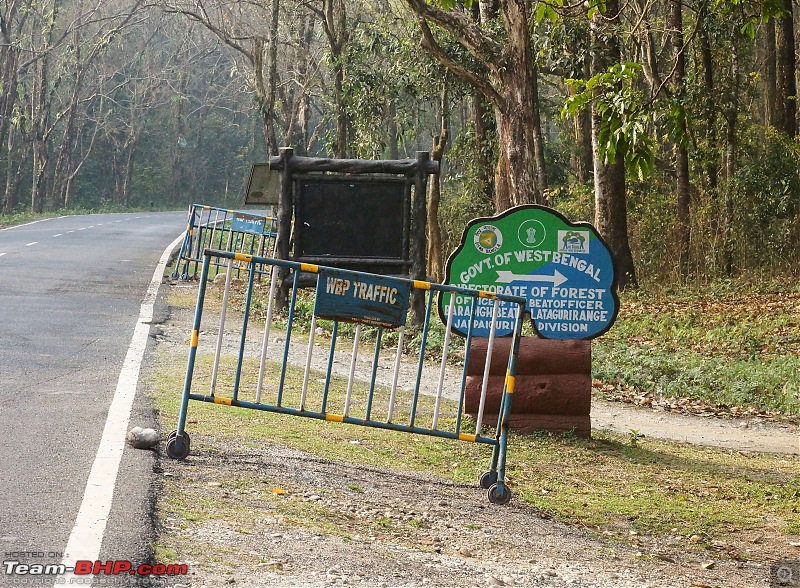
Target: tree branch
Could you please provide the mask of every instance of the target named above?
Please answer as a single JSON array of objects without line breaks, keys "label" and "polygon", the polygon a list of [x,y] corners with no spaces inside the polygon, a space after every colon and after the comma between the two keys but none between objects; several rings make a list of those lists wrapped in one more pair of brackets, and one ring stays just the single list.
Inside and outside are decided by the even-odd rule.
[{"label": "tree branch", "polygon": [[420,16],[419,21],[422,34],[421,46],[425,49],[447,69],[454,74],[467,82],[484,94],[489,101],[494,105],[502,110],[504,105],[504,100],[487,79],[481,76],[452,59],[441,47],[436,41],[425,19]]},{"label": "tree branch", "polygon": [[479,61],[494,74],[498,74],[503,65],[504,47],[484,32],[464,14],[456,11],[445,11],[437,8],[423,0],[406,0],[407,4],[417,16],[426,21],[433,22],[450,32],[457,38],[459,43],[463,46]]}]

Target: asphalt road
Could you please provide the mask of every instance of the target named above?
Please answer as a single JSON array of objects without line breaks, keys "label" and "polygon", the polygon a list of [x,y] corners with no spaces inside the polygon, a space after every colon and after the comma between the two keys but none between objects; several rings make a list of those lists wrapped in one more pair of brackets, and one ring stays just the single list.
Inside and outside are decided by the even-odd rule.
[{"label": "asphalt road", "polygon": [[[0,451],[0,561],[16,560],[22,563],[59,564],[81,504],[90,469],[95,458],[109,408],[146,291],[163,250],[186,228],[186,212],[71,216],[46,220],[0,231]],[[138,564],[148,557],[152,531],[149,519],[154,492],[155,453],[125,448],[100,555],[102,559],[126,559]],[[152,414],[140,390],[133,407],[131,425],[152,426]],[[19,584],[1,569],[0,586]]]}]

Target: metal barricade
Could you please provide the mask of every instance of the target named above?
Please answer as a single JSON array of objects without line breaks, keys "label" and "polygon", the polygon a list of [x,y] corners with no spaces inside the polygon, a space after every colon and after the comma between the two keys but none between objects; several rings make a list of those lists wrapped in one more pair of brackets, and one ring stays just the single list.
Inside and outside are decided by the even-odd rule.
[{"label": "metal barricade", "polygon": [[[476,290],[228,252],[207,250],[204,255],[177,429],[167,437],[166,452],[171,459],[184,459],[190,454],[190,439],[186,429],[189,400],[484,444],[493,446],[490,468],[480,478],[480,486],[487,489],[490,502],[505,505],[512,496],[505,475],[509,419],[525,302],[525,298]],[[245,358],[254,289],[255,267],[293,268],[294,286],[286,314],[279,318],[286,323],[282,338],[271,341],[269,336],[279,319],[273,308],[278,271],[271,271],[266,317],[259,345],[249,345],[250,355]],[[493,432],[484,432],[483,414],[494,340],[496,328],[511,329],[513,338],[497,423]],[[473,340],[472,331],[478,321],[490,328],[479,411],[475,420],[462,419],[469,352]],[[226,324],[231,288],[232,263],[242,262],[248,275],[241,320],[241,332],[235,332],[238,348],[235,367],[226,364],[227,378],[220,378],[223,338],[236,329]],[[228,266],[215,341],[204,342],[202,377],[195,373],[210,267],[218,262]],[[425,319],[418,337],[419,356],[410,362],[403,356],[406,318],[411,289],[427,290]],[[300,272],[317,275],[317,284],[307,343],[293,343],[293,327],[297,325]],[[432,369],[425,358],[431,327],[431,315],[437,294],[443,297],[445,331],[440,364]],[[343,350],[340,323],[355,323],[355,331]],[[364,361],[358,359],[366,339],[374,336],[374,348]],[[397,338],[396,351],[382,348],[382,340],[391,331]],[[325,354],[314,340],[326,331],[331,341]],[[449,358],[463,352],[461,370],[448,367]],[[356,377],[357,360],[369,366],[369,376]],[[287,371],[293,363],[298,373],[287,386]],[[454,326],[467,333],[465,337],[451,338]],[[454,311],[456,298],[462,311]],[[270,365],[268,349],[275,359]],[[302,385],[298,374],[302,368]]]},{"label": "metal barricade", "polygon": [[[277,218],[260,216],[247,212],[230,210],[193,203],[189,210],[187,228],[172,278],[187,280],[196,278],[203,261],[203,250],[212,249],[258,256],[268,256],[273,254],[277,235]],[[257,272],[262,275],[270,269],[257,265]],[[241,271],[237,264],[235,269],[239,278]]]}]

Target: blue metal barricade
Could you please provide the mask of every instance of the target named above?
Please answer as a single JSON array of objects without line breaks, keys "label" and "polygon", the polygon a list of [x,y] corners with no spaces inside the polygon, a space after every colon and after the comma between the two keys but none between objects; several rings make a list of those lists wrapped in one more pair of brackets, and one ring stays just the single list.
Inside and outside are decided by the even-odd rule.
[{"label": "blue metal barricade", "polygon": [[[228,252],[207,250],[204,254],[188,360],[177,427],[167,438],[166,453],[172,459],[185,459],[190,453],[190,439],[185,427],[190,400],[490,445],[493,449],[489,470],[479,478],[492,503],[506,504],[512,495],[504,477],[509,421],[525,298],[476,290]],[[285,318],[285,333],[278,343],[269,339],[276,322],[273,311],[277,272],[272,270],[264,328],[260,341],[260,360],[247,367],[245,359],[256,268],[280,266],[293,270],[294,286]],[[215,344],[204,347],[205,354],[214,356],[211,370],[200,377],[195,372],[210,267],[215,264],[228,265]],[[483,434],[483,413],[496,328],[512,331],[513,338],[498,418],[493,434]],[[244,297],[236,363],[224,383],[219,379],[224,335],[236,329],[226,325],[233,262],[242,265],[248,276]],[[475,422],[462,420],[468,360],[474,325],[489,326],[490,331],[479,410]],[[401,370],[407,312],[412,288],[428,291],[425,318],[419,338],[419,358]],[[291,342],[297,317],[300,272],[318,276],[307,346]],[[444,297],[442,307],[448,309],[442,319],[446,325],[438,376],[423,379],[423,370],[429,370],[425,360],[431,324],[431,313],[437,295]],[[356,364],[368,330],[375,340],[368,376],[356,377]],[[339,373],[346,377],[346,387],[335,400],[330,388],[335,376],[334,358],[338,358]],[[382,337],[392,330],[398,339],[393,357],[382,358]],[[352,348],[342,351],[341,322],[355,323]],[[292,363],[303,369],[302,384],[287,385],[287,370]],[[314,342],[320,329],[329,333],[330,345],[324,356]],[[448,367],[448,358],[455,353],[464,353],[460,375]],[[455,326],[468,334],[458,342],[450,336]],[[379,365],[382,373],[392,373],[382,384],[378,382]],[[268,348],[276,359],[269,368]],[[356,380],[363,381],[363,391],[356,390]],[[207,394],[193,390],[208,385]],[[446,395],[452,403],[446,408],[442,401]],[[449,387],[445,394],[445,380],[449,378]],[[410,392],[406,397],[399,393],[404,389]],[[460,311],[454,311],[458,297]]]},{"label": "blue metal barricade", "polygon": [[[203,250],[212,249],[258,256],[268,256],[273,254],[277,232],[277,219],[273,217],[258,216],[248,212],[229,210],[194,203],[190,208],[188,216],[188,224],[175,269],[172,275],[173,280],[179,277],[185,280],[196,278],[203,261]],[[270,269],[259,265],[255,270],[260,274],[267,273]],[[241,271],[237,264],[235,268],[238,278]]]}]

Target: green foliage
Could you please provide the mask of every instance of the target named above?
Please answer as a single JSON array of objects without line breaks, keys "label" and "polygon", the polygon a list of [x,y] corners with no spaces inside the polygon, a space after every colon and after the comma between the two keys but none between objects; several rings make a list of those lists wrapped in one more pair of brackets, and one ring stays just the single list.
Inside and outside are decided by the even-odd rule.
[{"label": "green foliage", "polygon": [[461,130],[447,154],[446,182],[443,187],[440,208],[440,223],[442,231],[443,249],[446,256],[459,245],[464,228],[472,218],[494,215],[494,202],[487,198],[486,187],[483,183],[487,170],[481,167],[483,161],[493,161],[497,143],[491,141],[487,144],[481,142],[475,131],[475,127],[470,124]]},{"label": "green foliage", "polygon": [[598,157],[606,163],[614,163],[618,154],[625,158],[626,167],[642,179],[651,172],[655,156],[655,143],[649,131],[652,123],[651,111],[636,83],[642,66],[632,62],[613,65],[605,72],[597,74],[586,81],[571,79],[566,81],[576,93],[567,100],[561,116],[573,116],[582,110],[592,107],[601,119],[601,125],[598,132]]}]

